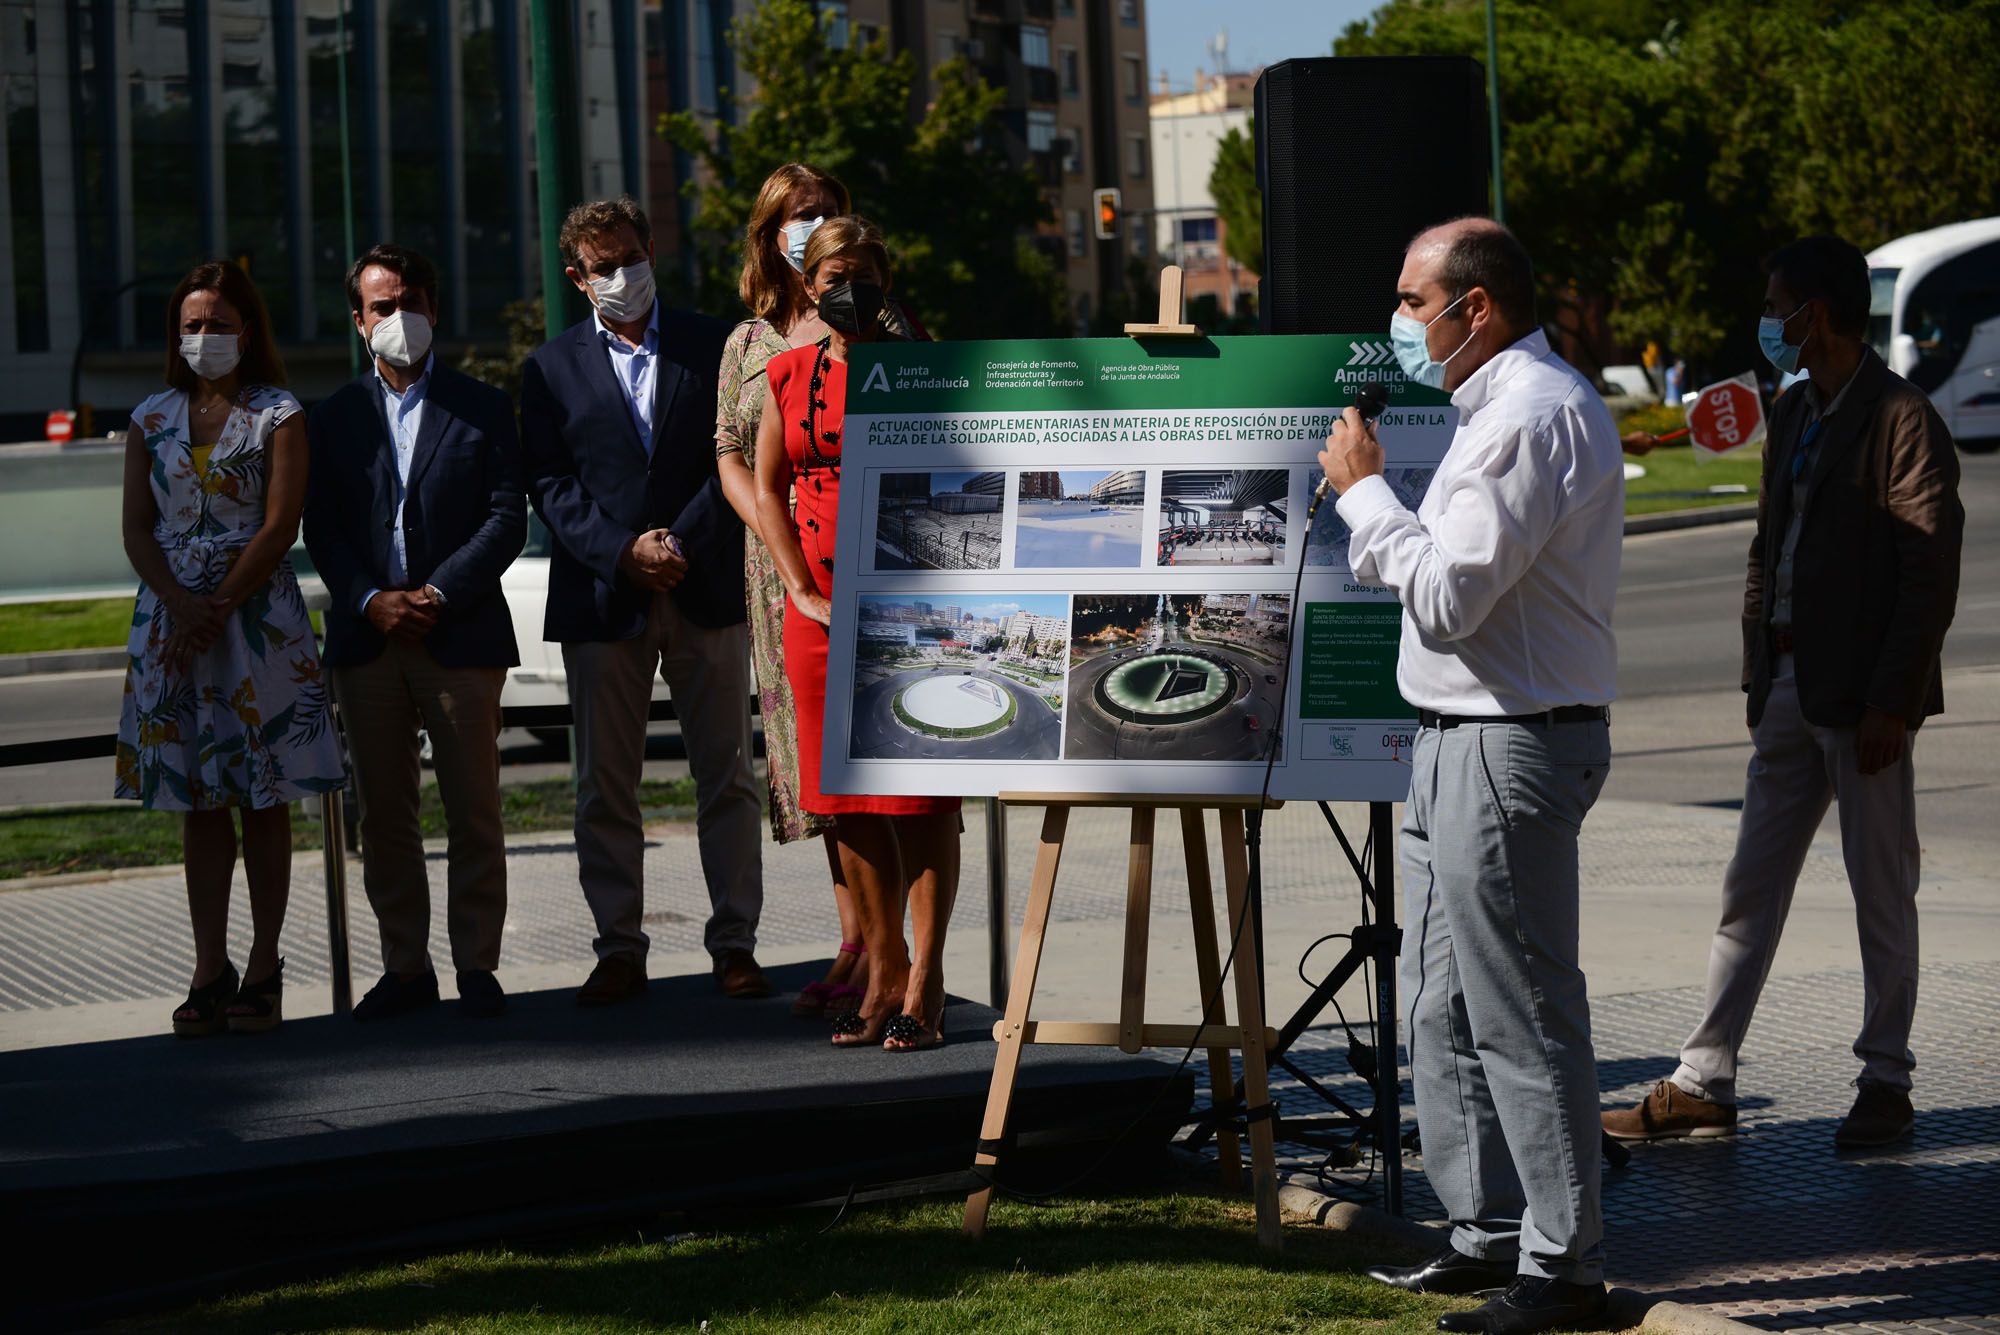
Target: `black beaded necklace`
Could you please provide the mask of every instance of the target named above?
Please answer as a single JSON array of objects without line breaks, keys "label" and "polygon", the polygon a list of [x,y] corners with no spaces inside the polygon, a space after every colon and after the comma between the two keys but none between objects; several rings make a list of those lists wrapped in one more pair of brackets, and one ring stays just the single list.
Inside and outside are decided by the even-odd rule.
[{"label": "black beaded necklace", "polygon": [[[805,434],[804,464],[798,471],[798,484],[810,483],[816,495],[823,493],[823,483],[814,473],[822,468],[830,473],[837,486],[839,481],[842,431],[821,431],[818,427],[818,413],[828,406],[821,396],[832,365],[829,350],[831,334],[817,341],[813,371],[810,382],[807,415],[799,424]],[[819,525],[817,520],[809,518],[804,522],[815,534],[815,547],[819,546]],[[830,571],[834,568],[831,558],[822,554],[817,558],[820,565]],[[830,459],[820,448],[822,440],[836,451]]]}]

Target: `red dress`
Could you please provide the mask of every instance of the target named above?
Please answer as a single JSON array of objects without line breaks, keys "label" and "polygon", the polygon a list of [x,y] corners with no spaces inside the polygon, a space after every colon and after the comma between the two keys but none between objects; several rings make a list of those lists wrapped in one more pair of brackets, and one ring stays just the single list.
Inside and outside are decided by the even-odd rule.
[{"label": "red dress", "polygon": [[[817,591],[830,598],[833,587],[833,559],[839,491],[840,434],[843,429],[847,363],[823,356],[819,346],[809,345],[774,356],[765,369],[776,409],[785,425],[784,446],[794,474],[794,527]],[[829,639],[827,628],[800,613],[788,598],[785,604],[783,638],[784,660],[796,707],[801,805],[812,814],[862,813],[912,815],[958,810],[959,798],[824,794],[820,786]],[[817,365],[824,379],[816,398],[825,406],[810,414],[819,437],[816,452],[809,450],[805,426],[813,397],[811,382]]]}]

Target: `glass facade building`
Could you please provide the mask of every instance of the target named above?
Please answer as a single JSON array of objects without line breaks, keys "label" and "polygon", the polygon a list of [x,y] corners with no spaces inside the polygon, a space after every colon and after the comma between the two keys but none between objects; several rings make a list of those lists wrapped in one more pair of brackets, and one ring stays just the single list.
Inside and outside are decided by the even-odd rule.
[{"label": "glass facade building", "polygon": [[[504,306],[540,291],[528,0],[0,0],[0,176],[5,192],[0,248],[0,440],[40,434],[42,415],[80,399],[98,407],[98,431],[119,429],[123,411],[157,388],[165,329],[164,302],[182,272],[208,256],[238,257],[259,282],[300,397],[317,399],[347,377],[350,328],[342,281],[350,256],[344,227],[339,63],[345,41],[354,249],[391,239],[428,253],[442,270],[441,346],[505,346]],[[589,196],[630,192],[649,207],[665,262],[679,239],[683,161],[653,133],[660,114],[683,107],[724,115],[733,74],[724,34],[743,0],[572,0],[583,189]]]}]

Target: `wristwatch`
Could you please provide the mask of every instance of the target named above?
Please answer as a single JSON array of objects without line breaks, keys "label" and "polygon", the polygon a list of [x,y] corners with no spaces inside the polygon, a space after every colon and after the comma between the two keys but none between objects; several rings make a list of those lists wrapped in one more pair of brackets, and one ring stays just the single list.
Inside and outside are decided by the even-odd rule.
[{"label": "wristwatch", "polygon": [[448,601],[437,587],[428,583],[423,586],[423,590],[432,601],[440,607],[446,606]]}]

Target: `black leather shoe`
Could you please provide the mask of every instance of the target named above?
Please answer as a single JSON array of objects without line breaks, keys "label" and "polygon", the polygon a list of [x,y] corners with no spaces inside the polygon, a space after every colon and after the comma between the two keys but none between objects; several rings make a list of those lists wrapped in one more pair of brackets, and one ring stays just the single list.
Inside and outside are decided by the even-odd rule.
[{"label": "black leather shoe", "polygon": [[1528,1335],[1547,1330],[1587,1330],[1600,1328],[1607,1320],[1608,1292],[1603,1284],[1577,1285],[1556,1279],[1521,1275],[1503,1292],[1473,1310],[1446,1314],[1438,1319],[1438,1330],[1476,1335]]},{"label": "black leather shoe", "polygon": [[1369,1268],[1366,1272],[1370,1278],[1409,1292],[1463,1295],[1506,1286],[1516,1276],[1515,1262],[1473,1258],[1449,1246],[1436,1256],[1418,1265],[1406,1267],[1380,1266]]},{"label": "black leather shoe", "polygon": [[500,1017],[506,1009],[506,997],[493,972],[482,970],[459,970],[456,976],[459,999],[459,1013],[462,1018],[481,1019]]},{"label": "black leather shoe", "polygon": [[407,980],[393,972],[385,973],[353,1009],[352,1019],[362,1022],[382,1021],[437,1004],[439,1000],[438,980],[433,970]]}]

